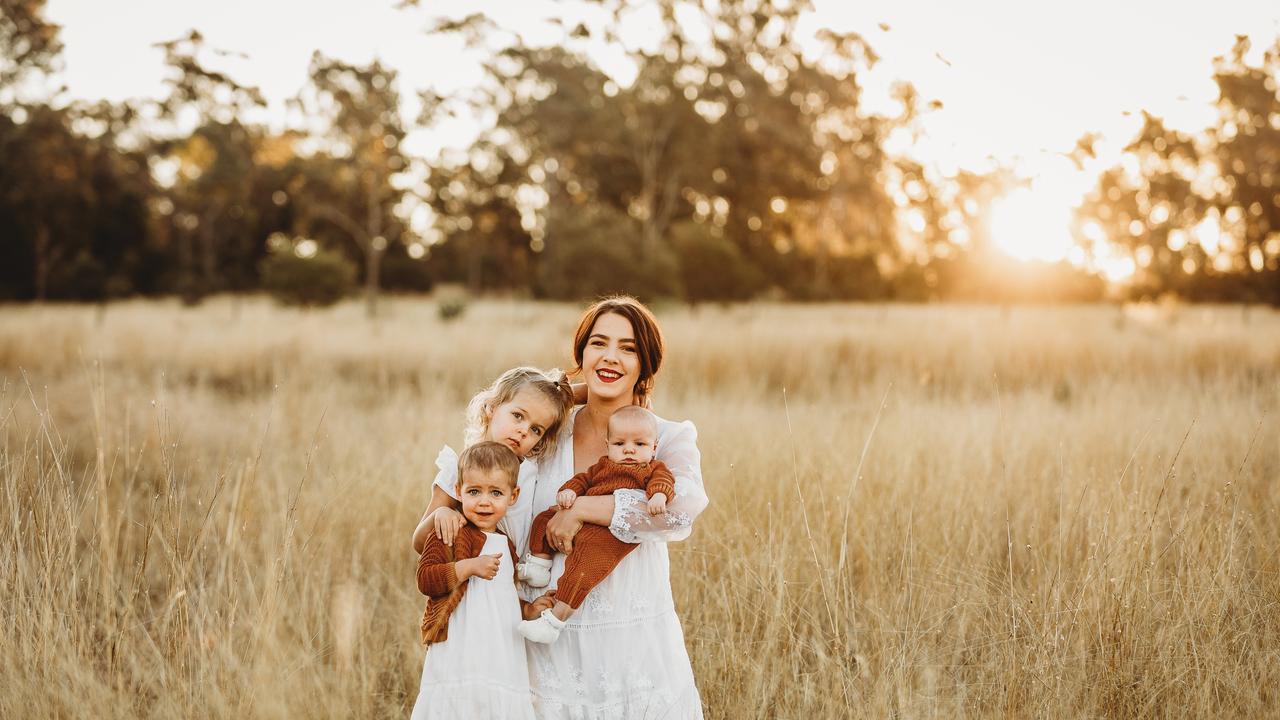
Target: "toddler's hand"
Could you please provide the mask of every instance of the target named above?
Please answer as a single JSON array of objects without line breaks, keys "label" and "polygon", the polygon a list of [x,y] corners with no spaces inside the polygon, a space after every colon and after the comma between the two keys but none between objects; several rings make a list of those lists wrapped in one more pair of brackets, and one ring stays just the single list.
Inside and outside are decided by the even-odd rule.
[{"label": "toddler's hand", "polygon": [[446,545],[450,547],[462,526],[466,524],[465,518],[459,513],[451,508],[441,507],[434,511],[436,536]]},{"label": "toddler's hand", "polygon": [[650,515],[658,515],[666,512],[667,502],[667,498],[665,494],[661,493],[657,493],[652,496],[648,502],[648,511]]},{"label": "toddler's hand", "polygon": [[564,509],[568,509],[572,507],[576,499],[577,495],[573,490],[566,489],[559,492],[557,496],[557,501],[559,506]]},{"label": "toddler's hand", "polygon": [[459,561],[458,566],[466,562],[465,570],[467,573],[468,577],[479,577],[483,579],[490,580],[495,577],[500,565],[501,554],[492,554],[490,555],[481,555],[475,558]]}]

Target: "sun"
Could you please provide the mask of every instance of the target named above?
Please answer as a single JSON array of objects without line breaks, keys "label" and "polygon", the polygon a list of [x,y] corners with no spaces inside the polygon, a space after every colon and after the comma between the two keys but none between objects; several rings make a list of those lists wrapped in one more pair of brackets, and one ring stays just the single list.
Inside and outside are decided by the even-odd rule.
[{"label": "sun", "polygon": [[1073,244],[1070,232],[1071,211],[1070,202],[1059,195],[1033,184],[1030,188],[1019,188],[994,202],[991,211],[991,234],[993,244],[1003,252],[1017,259],[1056,262],[1067,258]]}]

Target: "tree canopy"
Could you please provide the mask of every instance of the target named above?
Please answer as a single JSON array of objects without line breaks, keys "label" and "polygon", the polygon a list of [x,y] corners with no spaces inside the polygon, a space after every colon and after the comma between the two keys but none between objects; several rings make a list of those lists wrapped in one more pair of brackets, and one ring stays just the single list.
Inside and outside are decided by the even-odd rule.
[{"label": "tree canopy", "polygon": [[[1126,254],[1137,268],[1132,282],[1115,287],[1071,264],[1022,263],[1001,255],[990,243],[992,205],[1025,181],[1006,168],[944,175],[926,159],[886,150],[892,132],[920,139],[923,118],[940,107],[904,80],[894,85],[895,114],[868,112],[862,81],[881,59],[865,36],[812,28],[809,2],[765,0],[598,2],[582,20],[553,19],[560,39],[535,44],[484,15],[436,17],[427,33],[456,39],[484,64],[484,81],[455,96],[402,86],[396,71],[378,60],[358,65],[316,51],[285,128],[266,126],[262,93],[217,68],[220,52],[195,30],[162,45],[170,75],[165,97],[113,103],[69,102],[55,82],[61,49],[57,27],[44,20],[44,1],[0,3],[0,227],[0,298],[94,300],[138,294],[176,294],[193,303],[212,293],[263,289],[265,268],[294,267],[272,257],[314,255],[357,269],[372,314],[381,290],[424,290],[439,282],[463,283],[473,290],[567,299],[618,291],[698,302],[757,298],[1041,301],[1097,299],[1107,294],[1280,302],[1280,97],[1277,93],[1280,42],[1253,65],[1243,37],[1211,67],[1220,92],[1217,123],[1198,132],[1179,131],[1149,113],[1117,166],[1105,170],[1078,209],[1072,231],[1086,252]],[[473,142],[426,157],[406,150],[410,136],[467,117],[476,127]],[[619,28],[640,11],[655,17],[658,31],[642,44],[619,37]],[[1094,135],[1085,135],[1070,156],[1092,156]],[[422,107],[415,118],[405,115],[406,97]],[[601,47],[610,48],[608,71],[599,63]]]}]

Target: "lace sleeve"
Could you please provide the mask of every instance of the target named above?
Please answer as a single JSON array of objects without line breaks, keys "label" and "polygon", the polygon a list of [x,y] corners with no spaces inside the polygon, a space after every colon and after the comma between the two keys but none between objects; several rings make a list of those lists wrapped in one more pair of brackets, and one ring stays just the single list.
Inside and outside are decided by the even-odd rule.
[{"label": "lace sleeve", "polygon": [[656,457],[668,466],[675,478],[675,496],[669,500],[667,513],[653,516],[648,513],[645,491],[624,489],[614,492],[615,510],[610,526],[611,533],[621,541],[631,543],[650,541],[678,541],[689,537],[694,519],[705,509],[709,502],[703,484],[696,429],[691,422],[669,423],[666,432],[660,434]]}]

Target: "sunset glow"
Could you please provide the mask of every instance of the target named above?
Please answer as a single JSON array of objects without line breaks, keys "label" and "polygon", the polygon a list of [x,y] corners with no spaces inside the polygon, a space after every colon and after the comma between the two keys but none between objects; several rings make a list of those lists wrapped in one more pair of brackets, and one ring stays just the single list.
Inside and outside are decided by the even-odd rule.
[{"label": "sunset glow", "polygon": [[1015,189],[1008,195],[995,201],[992,210],[992,241],[998,249],[1017,259],[1055,262],[1066,259],[1073,243],[1068,230],[1071,210],[1068,199],[1034,187]]}]

